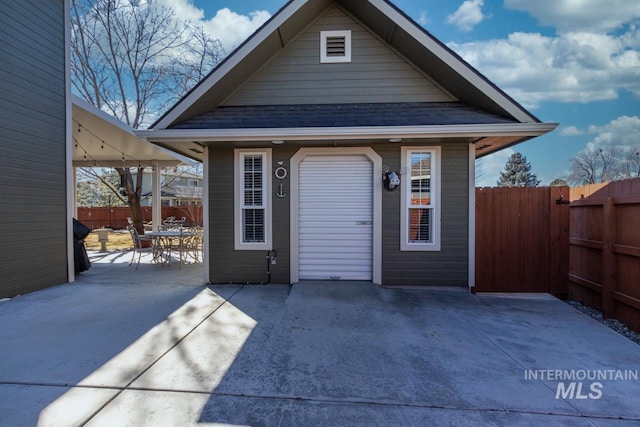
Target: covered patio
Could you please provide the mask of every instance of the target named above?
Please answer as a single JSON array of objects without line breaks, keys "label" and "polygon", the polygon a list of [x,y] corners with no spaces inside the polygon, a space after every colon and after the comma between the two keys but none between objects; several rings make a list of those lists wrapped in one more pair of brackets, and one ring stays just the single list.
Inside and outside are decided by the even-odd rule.
[{"label": "covered patio", "polygon": [[[98,168],[127,167],[136,168],[143,167],[152,169],[152,217],[153,231],[157,231],[162,219],[160,197],[155,197],[161,193],[161,168],[195,164],[196,161],[153,144],[136,136],[131,127],[80,98],[71,94],[72,112],[72,158],[74,183],[72,188],[76,188],[77,167],[94,167]],[[77,218],[77,193],[74,192],[72,211],[73,217]]]},{"label": "covered patio", "polygon": [[[136,136],[129,126],[75,95],[71,95],[72,100],[73,146],[72,158],[74,170],[73,176],[76,177],[76,167],[150,167],[153,171],[153,181],[152,190],[153,196],[160,194],[160,169],[164,167],[173,167],[186,164],[195,164],[196,161],[162,148]],[[160,203],[156,203],[157,197],[153,197],[153,222],[156,226],[161,223]],[[73,212],[76,217],[77,204],[74,197]]]}]

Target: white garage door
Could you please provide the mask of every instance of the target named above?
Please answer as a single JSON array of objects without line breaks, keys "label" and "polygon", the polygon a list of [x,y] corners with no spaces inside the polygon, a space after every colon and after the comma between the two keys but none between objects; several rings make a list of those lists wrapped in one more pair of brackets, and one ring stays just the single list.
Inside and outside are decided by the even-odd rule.
[{"label": "white garage door", "polygon": [[304,280],[372,280],[372,250],[373,218],[372,165],[367,157],[358,155],[340,156],[329,156],[313,155],[307,157],[300,163],[299,174],[299,279]]}]

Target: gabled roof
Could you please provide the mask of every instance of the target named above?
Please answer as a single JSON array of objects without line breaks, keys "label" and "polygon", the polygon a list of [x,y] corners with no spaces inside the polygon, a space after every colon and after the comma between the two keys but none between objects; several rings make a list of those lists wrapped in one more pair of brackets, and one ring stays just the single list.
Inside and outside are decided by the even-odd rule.
[{"label": "gabled roof", "polygon": [[[146,131],[138,133],[152,141],[170,141],[171,135],[187,136],[177,128],[190,121],[197,121],[207,117],[217,121],[230,110],[222,108],[220,113],[210,114],[215,109],[257,70],[287,46],[302,31],[333,3],[337,4],[452,95],[466,108],[499,118],[495,123],[509,123],[508,129],[515,129],[517,124],[523,124],[527,130],[519,133],[516,138],[507,138],[501,143],[495,138],[480,156],[552,130],[556,125],[542,123],[535,117],[456,54],[387,0],[291,0],[247,40],[233,52],[193,89],[187,94]],[[257,122],[250,133],[257,134],[262,125]],[[246,129],[250,127],[242,125],[235,129]],[[193,135],[206,136],[202,131]],[[361,126],[355,122],[350,128]],[[236,116],[230,123],[238,121]],[[223,136],[219,131],[217,137]]]}]

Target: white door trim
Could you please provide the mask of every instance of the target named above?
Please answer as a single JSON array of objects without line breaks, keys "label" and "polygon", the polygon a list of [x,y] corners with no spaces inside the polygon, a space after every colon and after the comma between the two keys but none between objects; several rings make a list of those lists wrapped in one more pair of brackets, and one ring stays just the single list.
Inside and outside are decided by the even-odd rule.
[{"label": "white door trim", "polygon": [[364,155],[372,162],[373,220],[373,268],[372,275],[374,284],[382,285],[382,159],[371,147],[347,147],[341,148],[325,147],[317,148],[309,147],[299,149],[297,153],[292,157],[290,167],[291,196],[290,241],[290,275],[291,283],[299,283],[299,179],[299,166],[305,157],[315,155],[334,155],[338,156],[351,155]]}]

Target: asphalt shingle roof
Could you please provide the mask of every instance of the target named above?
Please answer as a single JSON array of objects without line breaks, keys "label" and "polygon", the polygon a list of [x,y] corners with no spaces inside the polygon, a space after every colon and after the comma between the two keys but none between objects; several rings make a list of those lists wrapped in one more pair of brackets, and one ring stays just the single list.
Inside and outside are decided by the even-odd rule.
[{"label": "asphalt shingle roof", "polygon": [[233,129],[278,128],[333,127],[352,127],[442,125],[514,123],[516,121],[457,102],[447,102],[445,103],[381,103],[284,105],[232,106],[218,107],[212,111],[200,115],[174,125],[170,129]]}]

